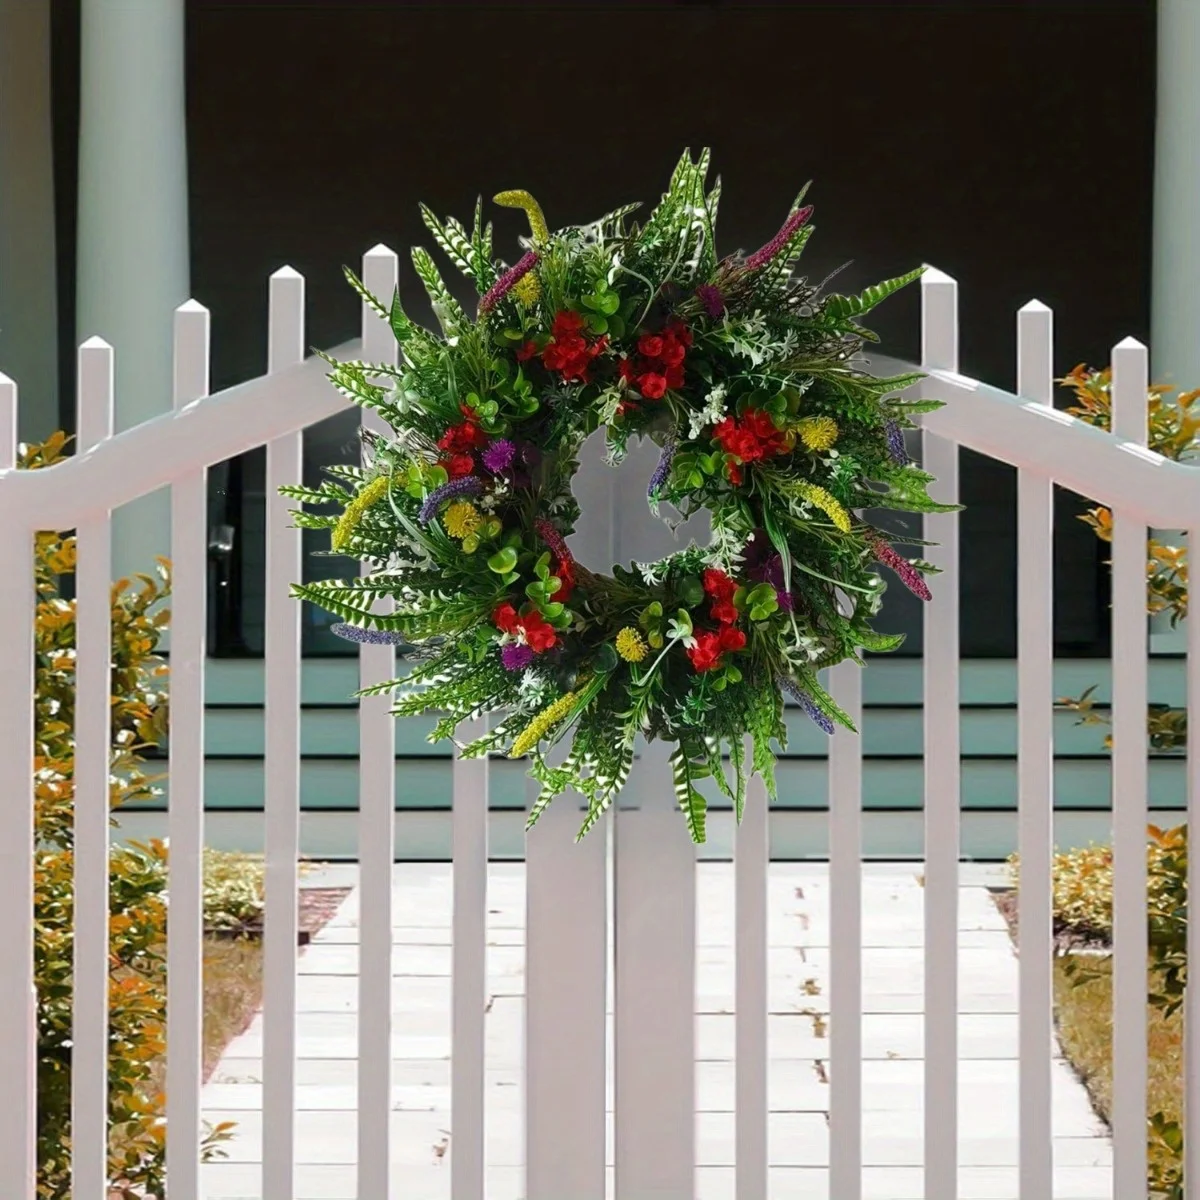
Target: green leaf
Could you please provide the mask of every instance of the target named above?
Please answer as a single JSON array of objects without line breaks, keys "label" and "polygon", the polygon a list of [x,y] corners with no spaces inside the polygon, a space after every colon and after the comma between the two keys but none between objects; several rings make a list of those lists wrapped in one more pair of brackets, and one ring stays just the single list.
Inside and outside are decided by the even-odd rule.
[{"label": "green leaf", "polygon": [[516,565],[518,560],[517,552],[509,546],[492,555],[488,560],[487,565],[494,572],[501,575],[506,575],[512,572]]},{"label": "green leaf", "polygon": [[834,321],[840,321],[866,313],[893,294],[921,277],[925,268],[921,267],[900,276],[869,287],[857,296],[848,297],[834,294],[828,297],[821,310],[821,316],[829,318]]}]

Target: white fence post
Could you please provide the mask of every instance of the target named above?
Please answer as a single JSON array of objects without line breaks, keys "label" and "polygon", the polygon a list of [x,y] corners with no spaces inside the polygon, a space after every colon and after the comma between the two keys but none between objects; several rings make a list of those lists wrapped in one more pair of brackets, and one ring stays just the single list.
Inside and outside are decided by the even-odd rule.
[{"label": "white fence post", "polygon": [[[1021,1200],[1039,1200],[1052,1195],[1053,1175],[1051,1081],[1053,1035],[1052,942],[1053,754],[1053,481],[1044,474],[1021,468],[1018,477],[1018,809],[1020,877],[1019,964],[1019,1171]],[[1053,371],[1052,313],[1044,304],[1031,300],[1018,313],[1018,394],[1044,406],[1052,405]]]},{"label": "white fence post", "polygon": [[[82,522],[77,530],[75,753],[73,808],[74,822],[74,969],[72,1019],[72,1191],[77,1196],[106,1195],[108,1185],[109,913],[109,872],[111,705],[111,614],[112,552],[111,513]],[[84,454],[112,436],[114,424],[113,349],[95,336],[83,343],[78,352],[78,451]]]},{"label": "white fence post", "polygon": [[[604,819],[578,844],[574,839],[583,819],[579,795],[570,792],[555,799],[526,837],[526,991],[525,1008],[526,1200],[604,1200],[606,1153],[608,942],[608,852],[611,821]],[[612,509],[613,471],[603,467],[601,477],[586,469],[577,476],[582,488],[598,484],[588,506],[599,518],[573,536],[570,549],[580,561],[603,570],[613,559],[612,523],[601,518]],[[541,787],[533,779],[527,781],[528,802],[531,806]]]},{"label": "white fence post", "polygon": [[862,1017],[863,999],[862,846],[862,668],[848,660],[830,670],[830,685],[835,699],[859,729],[857,736],[839,728],[829,740],[829,935],[831,974],[830,987],[830,1196],[842,1200],[861,1200],[863,1153]]},{"label": "white fence post", "polygon": [[[1113,1009],[1112,1018],[1114,1195],[1122,1197],[1144,1196],[1147,1184],[1147,954],[1147,864],[1148,776],[1146,719],[1148,696],[1146,585],[1147,523],[1117,506],[1113,512],[1112,549],[1112,681],[1113,957]],[[1119,438],[1141,445],[1147,444],[1148,355],[1145,347],[1130,337],[1114,346],[1112,357],[1112,432]]]},{"label": "white fence post", "polygon": [[[297,880],[299,847],[301,638],[300,604],[290,596],[290,586],[302,577],[301,530],[291,526],[290,510],[296,502],[279,494],[281,486],[299,484],[302,476],[302,432],[278,436],[267,445],[266,498],[267,538],[265,659],[265,859],[263,1111],[262,1200],[295,1200],[296,964],[298,932]],[[268,372],[280,371],[304,360],[304,278],[286,266],[270,276]]]},{"label": "white fence post", "polygon": [[[170,917],[167,956],[167,1182],[171,1200],[201,1200],[199,1155],[201,1078],[203,1063],[203,896],[205,677],[208,557],[207,542],[207,470],[203,467],[180,477],[171,487],[171,560],[172,564],[168,792]],[[177,412],[209,394],[210,316],[206,308],[191,299],[176,308],[174,322],[174,407]]]},{"label": "white fence post", "polygon": [[[769,800],[763,780],[757,776],[748,784],[742,823],[736,828],[734,849],[735,897],[735,1200],[764,1200],[768,1196],[769,1096],[768,1012],[769,1008],[768,936]],[[753,741],[747,737],[742,751],[746,762],[752,761]]]},{"label": "white fence post", "polygon": [[[958,514],[926,514],[923,537],[938,544],[927,549],[926,558],[940,568],[924,613],[924,666],[925,975],[925,1200],[957,1200],[958,1104],[958,938],[960,822],[960,730]],[[940,271],[928,268],[922,279],[922,369],[958,370],[957,282]],[[922,468],[936,476],[935,497],[944,504],[958,502],[958,445],[925,429],[923,433]]]},{"label": "white fence post", "polygon": [[[359,951],[358,1192],[362,1197],[391,1195],[391,1144],[392,1078],[393,864],[395,849],[395,719],[391,713],[392,697],[386,693],[359,699],[359,856],[360,884]],[[398,278],[398,258],[387,246],[377,245],[364,255],[362,280],[366,288],[386,305],[390,303]],[[389,326],[365,302],[362,306],[363,360],[395,366],[399,347]],[[363,644],[359,651],[360,687],[366,688],[395,678],[395,650],[391,644]],[[388,439],[391,430],[376,411],[363,409],[361,427]],[[363,575],[371,573],[379,564],[363,562]]]},{"label": "white fence post", "polygon": [[[33,532],[21,516],[0,521],[0,554],[7,566],[0,574],[0,626],[7,648],[6,669],[0,677],[0,795],[5,798],[0,807],[0,910],[11,916],[0,924],[0,1080],[4,1080],[9,1099],[0,1128],[0,1196],[14,1200],[36,1200],[36,1097],[37,1037],[33,911],[34,887],[34,641],[35,595],[33,569]],[[0,374],[0,470],[10,471],[17,461],[17,387],[11,379]],[[0,492],[15,481],[0,476]]]},{"label": "white fence post", "polygon": [[[1183,1018],[1184,1032],[1183,1121],[1184,1129],[1184,1200],[1200,1200],[1200,984],[1185,989]],[[1200,613],[1193,613],[1187,624],[1187,727],[1190,735],[1187,742],[1187,827],[1190,843],[1192,834],[1200,831]],[[1200,921],[1192,910],[1187,926],[1187,953],[1189,964],[1200,964]],[[1200,897],[1200,850],[1188,854],[1187,893],[1189,897]],[[1193,524],[1188,530],[1188,546],[1200,554],[1200,524]]]}]

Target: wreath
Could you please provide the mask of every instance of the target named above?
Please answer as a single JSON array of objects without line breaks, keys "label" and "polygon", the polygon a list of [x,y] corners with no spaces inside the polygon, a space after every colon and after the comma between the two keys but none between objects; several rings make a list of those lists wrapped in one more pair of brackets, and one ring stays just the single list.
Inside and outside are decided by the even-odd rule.
[{"label": "wreath", "polygon": [[[497,261],[478,201],[472,230],[421,209],[436,244],[478,289],[477,313],[465,310],[422,247],[411,255],[442,331],[434,334],[409,317],[396,294],[387,305],[346,272],[365,303],[390,324],[401,350],[401,366],[329,360],[332,383],[350,399],[381,414],[394,436],[364,434],[366,466],[334,465],[320,488],[287,488],[287,494],[313,507],[295,513],[300,526],[332,530],[330,553],[367,561],[368,575],[294,586],[293,593],[336,616],[335,632],[357,641],[401,644],[408,674],[357,695],[399,691],[395,715],[439,714],[429,740],[453,738],[459,722],[497,714],[487,734],[459,748],[465,758],[498,752],[528,757],[541,789],[528,824],[562,791],[575,788],[589,803],[580,838],[595,824],[630,775],[638,736],[670,742],[675,793],[694,841],[705,840],[706,779],[742,814],[747,776],[758,773],[775,798],[773,741],[785,749],[784,692],[825,731],[854,725],[818,681],[819,670],[866,651],[894,650],[903,638],[872,629],[885,587],[876,567],[883,565],[923,599],[930,564],[901,557],[861,510],[947,511],[926,494],[931,477],[907,459],[902,432],[938,403],[901,396],[921,375],[876,378],[866,371],[860,348],[877,338],[858,323],[863,314],[920,275],[919,269],[852,296],[829,294],[792,272],[813,228],[802,190],[779,232],[754,254],[717,258],[714,239],[721,180],[707,191],[708,151],[695,160],[685,151],[659,204],[642,225],[629,220],[640,205],[626,205],[591,224],[552,231],[527,191],[501,192],[495,203],[525,210],[532,231],[515,266]],[[631,437],[650,438],[662,451],[647,487],[649,506],[711,514],[711,542],[604,574],[574,558],[567,541],[581,512],[570,487],[584,439],[603,427],[610,464],[622,459]],[[568,750],[551,761],[547,752],[571,733]]]}]

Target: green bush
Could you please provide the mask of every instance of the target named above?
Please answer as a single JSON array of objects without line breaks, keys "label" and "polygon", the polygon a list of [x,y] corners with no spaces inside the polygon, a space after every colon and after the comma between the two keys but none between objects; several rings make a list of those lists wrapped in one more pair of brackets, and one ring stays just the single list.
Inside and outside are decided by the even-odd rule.
[{"label": "green bush", "polygon": [[[75,538],[47,531],[37,535],[35,551],[37,598],[35,641],[35,966],[38,1001],[38,1183],[41,1200],[70,1200],[70,1144],[73,941],[73,802],[75,681],[75,603],[62,595],[61,580],[76,570]],[[166,971],[166,849],[161,843],[113,847],[110,858],[110,1178],[115,1194],[138,1200],[164,1196],[165,1136],[164,1104],[156,1069],[165,1049]],[[169,594],[169,566],[162,560],[157,578],[119,581],[112,589],[112,730],[110,806],[155,796],[155,778],[145,773],[144,749],[162,742],[166,727],[165,665],[154,654],[169,615],[161,603]],[[59,461],[68,439],[59,432],[42,445],[22,448],[20,466],[33,470]],[[201,1150],[206,1158],[218,1153],[230,1130],[222,1128],[207,1132]]]}]

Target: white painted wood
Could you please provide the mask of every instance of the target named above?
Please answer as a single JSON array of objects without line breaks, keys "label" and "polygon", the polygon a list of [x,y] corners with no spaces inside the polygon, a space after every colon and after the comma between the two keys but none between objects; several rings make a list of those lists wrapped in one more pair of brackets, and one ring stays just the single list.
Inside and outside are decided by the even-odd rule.
[{"label": "white painted wood", "polygon": [[862,962],[862,668],[850,660],[830,670],[830,687],[834,698],[861,732],[855,735],[837,726],[829,744],[830,922],[831,969],[830,1080],[830,1194],[842,1200],[862,1200],[863,1133],[862,1126],[863,977]]},{"label": "white painted wood", "polygon": [[[1053,759],[1053,483],[1049,477],[1021,469],[1018,480],[1018,729],[1020,896],[1020,1193],[1023,1200],[1041,1200],[1052,1195],[1053,1171],[1051,1086],[1053,1033],[1052,946]],[[1038,301],[1030,301],[1018,313],[1018,393],[1036,403],[1051,406],[1053,394],[1052,312]]]},{"label": "white painted wood", "polygon": [[[762,778],[755,776],[748,785],[743,817],[735,836],[735,1159],[737,1200],[765,1200],[767,1192],[768,1138],[768,1042],[767,1023],[768,1001],[768,932],[767,877],[769,862],[769,800]],[[746,738],[743,754],[747,762],[752,761],[752,739]]]},{"label": "white painted wood", "polygon": [[[1146,1033],[1146,969],[1148,938],[1146,918],[1148,786],[1146,714],[1148,700],[1146,587],[1147,527],[1139,516],[1118,509],[1113,512],[1112,555],[1112,608],[1113,738],[1112,771],[1113,853],[1113,1090],[1114,1195],[1131,1197],[1145,1194],[1147,1162],[1146,1111],[1148,1067]],[[1114,346],[1112,391],[1113,431],[1119,438],[1145,445],[1147,435],[1148,356],[1145,347],[1131,337]]]},{"label": "white painted wood", "polygon": [[693,1200],[696,1144],[695,1108],[696,851],[674,801],[668,746],[656,740],[644,746],[615,812],[614,879],[615,928],[614,933],[614,1132],[616,1200]]},{"label": "white painted wood", "polygon": [[[204,684],[207,616],[207,473],[204,467],[180,477],[171,487],[171,551],[172,569],[169,736],[169,864],[170,920],[168,935],[167,1072],[167,1177],[171,1200],[201,1200],[198,1144],[201,1127],[200,1095],[203,1055]],[[174,329],[174,407],[182,408],[209,394],[210,313],[191,299],[176,309]]]},{"label": "white painted wood", "polygon": [[[0,1079],[4,1079],[8,1101],[0,1128],[0,1195],[15,1200],[36,1200],[36,1098],[37,1030],[33,962],[34,947],[33,906],[34,790],[32,767],[34,752],[34,623],[33,530],[14,518],[0,522],[0,555],[8,567],[0,574],[0,633],[6,646],[6,669],[0,676],[0,792],[7,800],[0,807],[0,906],[14,918],[0,923]],[[6,376],[0,374],[0,470],[10,472],[17,460],[17,385]],[[2,476],[6,485],[13,475]]]},{"label": "white painted wood", "polygon": [[[558,796],[526,836],[525,1163],[527,1200],[605,1200],[609,911],[608,853],[611,822],[603,818],[579,844],[574,841],[584,816],[578,794]],[[581,561],[604,570],[614,557],[614,526],[604,516],[612,512],[615,472],[605,468],[600,475],[590,470],[580,482],[594,491],[585,501],[596,519],[583,522],[571,541],[571,551]],[[527,782],[528,803],[531,807],[540,789],[532,779]]]},{"label": "white painted wood", "polygon": [[[485,1021],[487,1001],[488,759],[464,760],[456,756],[453,767],[453,891],[451,1028],[451,1123],[453,1142],[451,1161],[451,1200],[485,1200]],[[464,745],[487,732],[486,717],[461,724],[455,736]]]},{"label": "white painted wood", "polygon": [[[1200,1200],[1200,986],[1185,989],[1184,1004],[1184,1069],[1183,1092],[1184,1159],[1184,1200]],[[1187,689],[1188,729],[1200,731],[1200,619],[1193,617],[1187,624]],[[1200,829],[1200,737],[1191,737],[1187,746],[1187,823],[1190,832]],[[1187,950],[1189,962],[1200,963],[1200,920],[1187,923]],[[1190,854],[1188,861],[1187,887],[1189,896],[1200,896],[1200,854]],[[1200,525],[1188,531],[1188,545],[1200,547]]]},{"label": "white painted wood", "polygon": [[[292,527],[290,512],[296,502],[279,494],[279,488],[302,480],[302,434],[296,431],[270,441],[267,446],[266,498],[267,522],[265,650],[265,875],[263,1108],[266,1137],[263,1154],[262,1200],[293,1200],[295,1193],[295,1111],[297,903],[299,828],[300,604],[290,596],[290,586],[302,578],[301,530]],[[268,372],[283,371],[304,358],[305,288],[303,276],[286,266],[270,276]]]},{"label": "white painted wood", "polygon": [[[525,1099],[526,1200],[553,1200],[568,1196],[582,1200],[605,1200],[606,1019],[608,955],[608,845],[610,822],[602,819],[579,844],[574,841],[584,815],[578,795],[568,792],[555,800],[526,835]],[[531,779],[527,785],[531,804],[540,786]]]},{"label": "white painted wood", "polygon": [[[924,756],[925,880],[925,1192],[926,1200],[957,1200],[958,1106],[957,1092],[958,1046],[957,1023],[958,977],[957,936],[960,830],[959,597],[957,514],[926,514],[923,537],[939,544],[926,548],[925,557],[942,571],[931,579],[932,600],[925,605],[923,658],[925,743]],[[930,268],[922,278],[922,369],[958,371],[957,283],[942,272]],[[930,493],[943,503],[958,501],[958,445],[924,428],[922,466],[938,479]]]},{"label": "white painted wood", "polygon": [[[391,1195],[392,1025],[392,874],[395,838],[395,719],[391,714],[391,695],[362,697],[359,710],[359,850],[361,898],[361,955],[359,975],[358,1188],[361,1196]],[[386,305],[394,293],[398,277],[398,258],[388,247],[379,244],[364,255],[362,278],[365,286]],[[367,362],[396,365],[399,349],[389,324],[364,304],[362,308],[363,357]],[[396,678],[394,646],[363,644],[359,651],[360,686],[364,688]],[[362,410],[362,429],[390,438],[391,430],[375,411]],[[378,569],[380,564],[361,563],[363,575]],[[380,601],[378,609],[391,607]]]},{"label": "white painted wood", "polygon": [[[75,1195],[105,1195],[108,1182],[108,1111],[109,867],[111,714],[111,619],[112,549],[111,516],[92,518],[77,529],[76,672],[74,798],[74,963],[72,1029],[72,1188]],[[78,447],[82,454],[112,436],[114,423],[113,350],[102,338],[85,340],[78,352]]]}]

